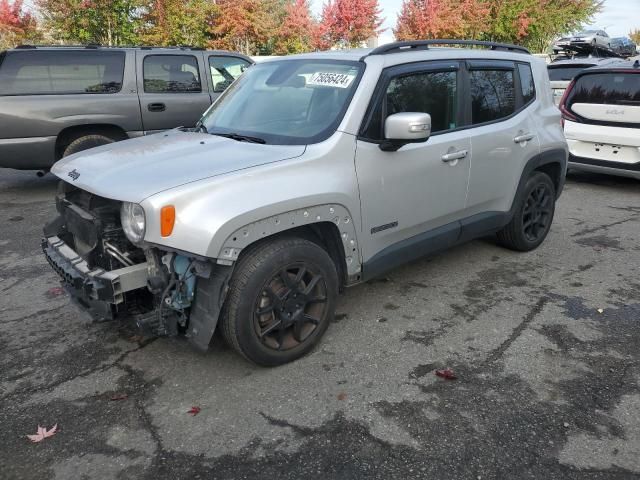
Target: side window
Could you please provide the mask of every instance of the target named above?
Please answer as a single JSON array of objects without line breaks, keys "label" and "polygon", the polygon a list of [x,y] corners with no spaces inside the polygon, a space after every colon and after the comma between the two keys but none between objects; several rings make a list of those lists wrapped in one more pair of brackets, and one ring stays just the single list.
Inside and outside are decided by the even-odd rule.
[{"label": "side window", "polygon": [[409,112],[420,112],[430,114],[432,121],[432,134],[456,128],[457,106],[457,71],[447,71],[445,72],[424,72],[401,76],[393,78],[389,83],[382,101],[377,106],[364,136],[373,140],[383,140],[384,119],[388,116],[396,113]]},{"label": "side window", "polygon": [[221,93],[252,64],[243,59],[238,57],[222,56],[209,56],[209,65],[213,88],[213,92]]},{"label": "side window", "polygon": [[202,92],[201,85],[198,69],[197,59],[193,56],[185,55],[149,55],[144,58],[143,65],[144,91],[148,93],[183,93]]},{"label": "side window", "polygon": [[532,72],[530,64],[518,64],[518,69],[521,85],[521,89],[523,100],[523,104],[527,104],[535,98],[535,86]]},{"label": "side window", "polygon": [[0,71],[0,95],[30,95],[80,94],[91,93],[106,94],[119,92],[122,88],[125,59],[125,53],[121,51],[86,51],[68,50],[64,51],[45,50],[6,53]]},{"label": "side window", "polygon": [[481,70],[472,70],[470,81],[471,85],[472,109],[472,124],[479,124],[494,121],[509,116],[515,112],[515,97],[514,74],[514,70],[496,70],[485,69]]}]

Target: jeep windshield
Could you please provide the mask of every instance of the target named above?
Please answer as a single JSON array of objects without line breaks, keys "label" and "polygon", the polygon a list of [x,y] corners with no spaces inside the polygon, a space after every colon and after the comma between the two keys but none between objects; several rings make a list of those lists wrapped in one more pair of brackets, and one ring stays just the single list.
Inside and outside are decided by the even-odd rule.
[{"label": "jeep windshield", "polygon": [[364,68],[364,63],[351,61],[298,59],[267,62],[250,67],[210,108],[204,115],[199,124],[201,130],[213,135],[220,135],[240,141],[287,145],[301,145],[321,142],[335,132],[350,102]]}]

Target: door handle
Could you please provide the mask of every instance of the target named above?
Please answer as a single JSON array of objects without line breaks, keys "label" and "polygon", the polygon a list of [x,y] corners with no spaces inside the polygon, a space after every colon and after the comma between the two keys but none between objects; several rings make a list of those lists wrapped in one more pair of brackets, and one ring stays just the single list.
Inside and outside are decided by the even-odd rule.
[{"label": "door handle", "polygon": [[463,150],[455,152],[446,154],[441,157],[442,161],[446,163],[465,158],[468,154],[467,150]]},{"label": "door handle", "polygon": [[149,103],[148,106],[148,111],[153,112],[161,112],[166,110],[166,105],[163,103]]},{"label": "door handle", "polygon": [[523,134],[515,137],[514,140],[515,143],[523,143],[532,140],[535,136],[536,135],[530,134]]}]

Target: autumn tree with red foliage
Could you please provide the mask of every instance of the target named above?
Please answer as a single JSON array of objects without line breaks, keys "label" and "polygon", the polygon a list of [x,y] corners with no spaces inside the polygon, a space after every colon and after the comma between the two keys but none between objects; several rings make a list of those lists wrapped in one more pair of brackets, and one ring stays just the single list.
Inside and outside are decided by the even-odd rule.
[{"label": "autumn tree with red foliage", "polygon": [[430,39],[437,38],[457,38],[476,39],[487,28],[490,10],[488,0],[404,0],[394,33],[398,40]]},{"label": "autumn tree with red foliage", "polygon": [[370,38],[378,36],[384,29],[380,28],[384,19],[380,18],[381,10],[377,0],[329,0],[323,6],[321,21],[316,36],[316,43],[318,48],[345,47],[359,47]]},{"label": "autumn tree with red foliage", "polygon": [[213,19],[210,29],[212,39],[208,45],[214,48],[220,48],[238,51],[248,55],[254,55],[260,53],[260,46],[266,43],[277,31],[279,18],[273,13],[278,11],[282,3],[277,0],[218,0],[216,3],[217,11]]},{"label": "autumn tree with red foliage", "polygon": [[312,50],[314,46],[316,37],[316,31],[318,27],[311,14],[308,0],[295,0],[285,5],[285,17],[281,26],[278,31],[274,49],[274,53],[279,54],[289,54],[306,52]]},{"label": "autumn tree with red foliage", "polygon": [[36,22],[33,16],[29,12],[23,11],[23,0],[16,0],[12,2],[9,0],[0,0],[0,50],[12,47],[24,41],[32,39],[36,33]]}]

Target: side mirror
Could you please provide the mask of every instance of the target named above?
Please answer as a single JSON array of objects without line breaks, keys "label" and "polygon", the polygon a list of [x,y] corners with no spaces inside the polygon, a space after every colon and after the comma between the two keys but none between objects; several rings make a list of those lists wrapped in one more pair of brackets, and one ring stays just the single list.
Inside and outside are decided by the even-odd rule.
[{"label": "side mirror", "polygon": [[380,149],[384,151],[396,151],[407,143],[415,143],[427,141],[431,134],[431,117],[428,113],[408,112],[404,112],[391,115],[386,118],[384,127],[385,139],[380,145]]}]

